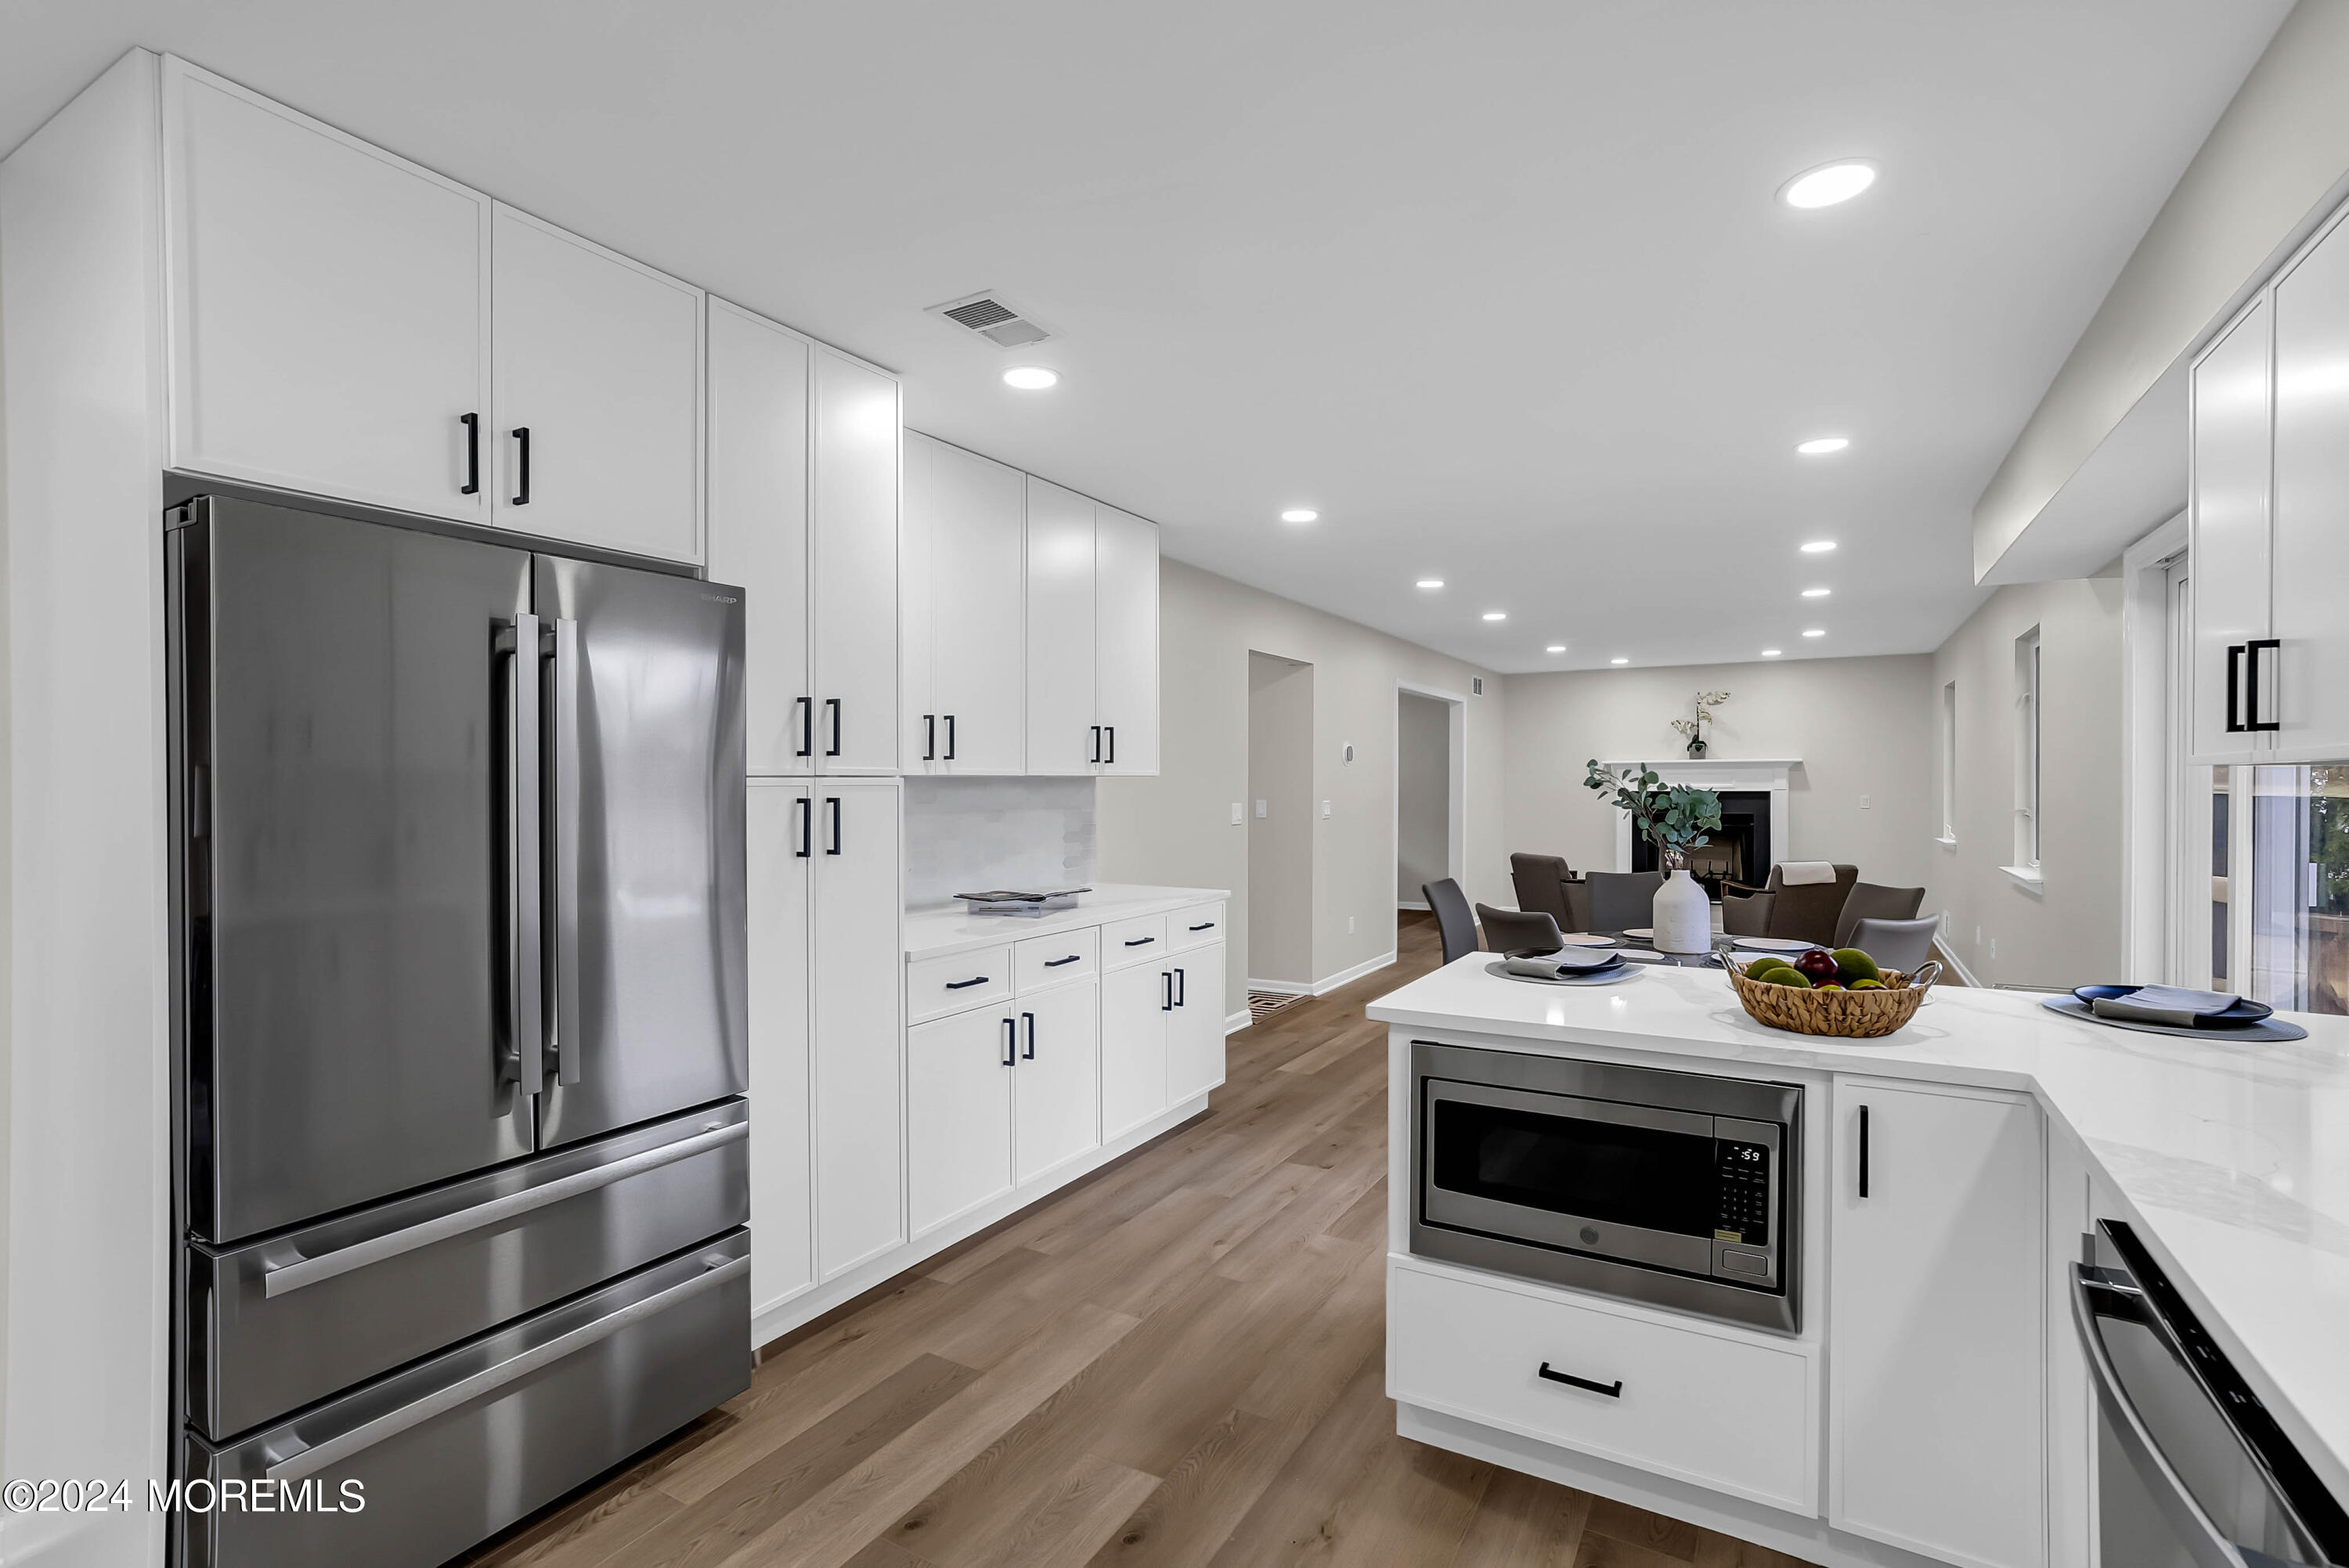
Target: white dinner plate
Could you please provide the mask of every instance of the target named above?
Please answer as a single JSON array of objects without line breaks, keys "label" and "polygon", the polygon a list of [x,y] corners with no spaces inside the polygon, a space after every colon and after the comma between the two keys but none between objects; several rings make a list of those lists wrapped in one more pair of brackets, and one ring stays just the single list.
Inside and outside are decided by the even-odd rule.
[{"label": "white dinner plate", "polygon": [[1561,939],[1564,945],[1585,947],[1609,947],[1613,945],[1613,938],[1604,935],[1580,932],[1563,934]]},{"label": "white dinner plate", "polygon": [[1630,937],[1641,939],[1652,939],[1653,934],[1652,928],[1629,928],[1622,934]]},{"label": "white dinner plate", "polygon": [[1821,944],[1801,940],[1739,936],[1734,939],[1737,950],[1760,953],[1801,952]]}]

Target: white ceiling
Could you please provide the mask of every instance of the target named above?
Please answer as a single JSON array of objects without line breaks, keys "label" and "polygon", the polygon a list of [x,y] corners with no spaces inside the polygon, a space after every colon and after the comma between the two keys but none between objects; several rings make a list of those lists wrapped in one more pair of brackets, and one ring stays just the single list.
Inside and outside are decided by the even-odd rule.
[{"label": "white ceiling", "polygon": [[[1436,5],[1381,0],[956,5],[435,0],[0,0],[0,148],[11,147],[131,44],[174,51],[428,165],[903,372],[909,423],[1160,521],[1167,553],[1500,670],[1725,660],[1932,649],[1981,600],[1970,576],[1970,507],[2143,230],[2288,7],[2288,0],[1615,0]],[[992,287],[1061,335],[1014,356],[957,333],[922,307]],[[1854,154],[1881,161],[1878,187],[1847,207],[1797,213],[1772,198],[1791,173]],[[1056,391],[1012,393],[997,377],[1019,359],[1060,368]],[[1847,433],[1848,453],[1800,459],[1796,439]],[[1843,542],[1824,562],[1794,551],[1814,535]],[[1306,529],[1274,521],[1292,504],[1322,511]]]}]

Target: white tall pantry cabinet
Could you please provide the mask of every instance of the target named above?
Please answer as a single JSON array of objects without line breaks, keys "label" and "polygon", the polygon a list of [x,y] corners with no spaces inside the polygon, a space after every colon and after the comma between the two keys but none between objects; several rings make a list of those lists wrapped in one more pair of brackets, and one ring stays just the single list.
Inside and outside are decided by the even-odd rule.
[{"label": "white tall pantry cabinet", "polygon": [[753,1238],[751,1295],[753,1315],[785,1304],[815,1283],[812,1145],[809,1138],[771,1135],[772,1130],[811,1127],[812,1078],[809,985],[812,872],[812,800],[808,782],[756,777],[750,781],[746,823],[750,1047],[753,1119],[750,1152]]}]

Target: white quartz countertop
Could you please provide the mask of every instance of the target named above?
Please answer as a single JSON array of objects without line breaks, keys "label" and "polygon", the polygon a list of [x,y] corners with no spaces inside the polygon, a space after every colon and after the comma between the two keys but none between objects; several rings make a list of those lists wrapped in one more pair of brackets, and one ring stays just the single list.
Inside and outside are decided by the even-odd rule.
[{"label": "white quartz countertop", "polygon": [[1491,954],[1469,955],[1370,1005],[1370,1017],[1402,1026],[1500,1037],[1494,1043],[1566,1055],[1584,1044],[1682,1057],[1902,1078],[2031,1092],[2110,1181],[2132,1224],[2236,1365],[2338,1496],[2349,1501],[2349,1017],[2293,1014],[2311,1037],[2295,1043],[2230,1045],[2128,1031],[2070,1020],[2041,1006],[2034,994],[1940,986],[1909,1026],[1883,1040],[1847,1040],[1770,1030],[1745,1014],[1719,970],[1654,966],[1617,985],[1568,988],[1511,982],[1485,973]]},{"label": "white quartz countertop", "polygon": [[1228,898],[1226,890],[1103,883],[1079,897],[1077,907],[1036,917],[968,915],[960,903],[908,908],[904,920],[903,939],[907,960],[946,955],[991,946],[1032,936],[1110,923]]}]

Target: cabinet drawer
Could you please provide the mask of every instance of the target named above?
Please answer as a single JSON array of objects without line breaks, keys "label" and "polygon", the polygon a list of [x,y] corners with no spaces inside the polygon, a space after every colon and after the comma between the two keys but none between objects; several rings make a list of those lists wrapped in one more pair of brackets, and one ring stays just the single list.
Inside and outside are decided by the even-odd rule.
[{"label": "cabinet drawer", "polygon": [[1017,988],[1021,994],[1099,974],[1101,966],[1101,928],[1090,927],[1019,941],[1015,949],[1014,968]]},{"label": "cabinet drawer", "polygon": [[1169,950],[1167,916],[1154,915],[1118,921],[1100,928],[1104,968],[1116,969],[1138,963],[1162,959]]},{"label": "cabinet drawer", "polygon": [[1178,911],[1167,917],[1170,949],[1181,951],[1225,940],[1226,906],[1221,901]]},{"label": "cabinet drawer", "polygon": [[[1462,1281],[1391,1262],[1389,1271],[1390,1396],[1552,1443],[1806,1513],[1816,1511],[1808,1357],[1699,1327],[1667,1326],[1509,1288]],[[1543,1368],[1618,1388],[1611,1396],[1541,1376]]]},{"label": "cabinet drawer", "polygon": [[1013,949],[1009,944],[966,953],[913,961],[907,966],[906,1020],[909,1025],[1004,1000],[1013,994]]}]

